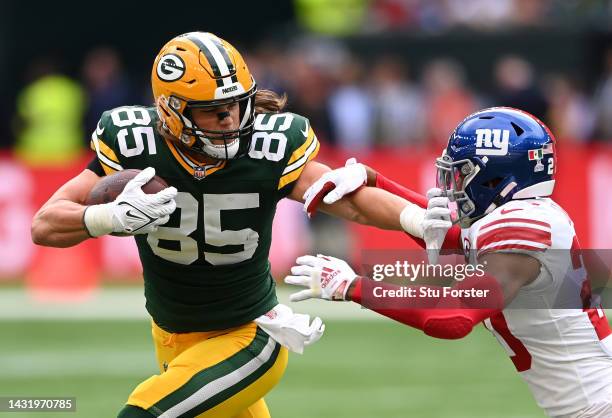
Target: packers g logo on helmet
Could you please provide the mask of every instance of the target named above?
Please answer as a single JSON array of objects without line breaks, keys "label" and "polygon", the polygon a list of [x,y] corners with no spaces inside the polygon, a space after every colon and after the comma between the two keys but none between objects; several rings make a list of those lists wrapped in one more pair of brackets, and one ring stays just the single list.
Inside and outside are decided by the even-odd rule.
[{"label": "packers g logo on helmet", "polygon": [[[154,63],[151,76],[152,88],[158,114],[165,134],[171,139],[179,142],[194,151],[218,159],[228,159],[237,158],[247,153],[254,121],[254,97],[257,92],[257,86],[240,53],[229,43],[213,34],[204,32],[191,32],[176,37],[163,46]],[[239,129],[223,130],[205,129],[196,125],[192,117],[192,109],[214,107],[237,104],[239,108]]]},{"label": "packers g logo on helmet", "polygon": [[165,81],[174,81],[180,79],[184,75],[185,71],[185,64],[183,60],[177,55],[173,54],[165,54],[159,61],[157,67],[157,76],[161,79]]}]

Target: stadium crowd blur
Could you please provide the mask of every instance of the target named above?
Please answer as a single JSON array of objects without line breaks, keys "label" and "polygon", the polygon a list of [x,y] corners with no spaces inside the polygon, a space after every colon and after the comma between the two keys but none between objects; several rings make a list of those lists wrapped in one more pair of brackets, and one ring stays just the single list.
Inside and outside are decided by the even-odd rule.
[{"label": "stadium crowd blur", "polygon": [[[560,142],[580,144],[612,143],[612,0],[293,0],[293,17],[273,36],[263,36],[253,40],[232,38],[221,31],[215,31],[239,47],[260,87],[288,93],[288,110],[307,116],[325,148],[360,157],[382,150],[441,149],[455,125],[468,114],[483,107],[503,105],[522,108],[547,122]],[[79,70],[63,71],[61,61],[51,55],[33,56],[12,104],[0,98],[0,117],[12,123],[0,124],[0,147],[30,167],[58,167],[83,158],[99,117],[104,110],[124,105],[152,105],[149,81],[151,58],[138,67],[125,65],[125,50],[112,43],[92,46],[81,56]],[[550,57],[576,46],[555,42],[550,33],[565,33],[560,39],[571,39],[572,33],[595,42],[580,62],[571,60],[560,66],[546,64]],[[314,244],[320,251],[342,256],[345,245],[338,245],[339,233],[323,219]],[[471,41],[482,42],[506,33],[505,44],[493,45],[480,61],[478,51],[470,51]],[[549,44],[528,54],[530,39],[538,40],[539,34],[548,36]],[[524,33],[532,34],[522,40],[522,46],[514,48],[512,42]]]},{"label": "stadium crowd blur", "polygon": [[[598,80],[584,79],[584,74],[542,70],[533,65],[527,58],[509,51],[501,51],[492,66],[486,91],[479,89],[467,75],[463,63],[450,56],[441,55],[420,63],[418,69],[402,51],[371,53],[364,57],[353,53],[342,37],[358,34],[373,37],[414,32],[430,37],[459,28],[475,31],[485,38],[489,33],[506,29],[544,27],[567,23],[577,14],[582,15],[581,24],[611,28],[612,2],[533,0],[480,0],[442,1],[406,0],[348,1],[341,7],[322,7],[327,0],[295,0],[296,19],[304,30],[289,42],[263,41],[246,49],[246,59],[260,86],[289,94],[289,110],[309,116],[321,142],[363,153],[378,147],[441,145],[459,120],[474,110],[491,105],[505,105],[523,108],[547,122],[559,138],[570,141],[607,141],[612,139],[612,44],[600,59]],[[83,59],[80,74],[71,78],[56,72],[51,57],[35,57],[26,78],[28,83],[18,95],[14,113],[8,116],[13,122],[11,131],[1,133],[0,143],[4,148],[16,146],[22,155],[37,148],[47,161],[55,148],[66,157],[66,149],[87,145],[89,135],[102,111],[125,104],[148,104],[152,103],[147,83],[148,65],[143,65],[139,74],[127,74],[122,65],[122,58],[114,47],[92,47]],[[37,129],[59,129],[60,138],[41,144],[40,137],[50,137]],[[49,113],[56,114],[57,120],[49,121]]]}]

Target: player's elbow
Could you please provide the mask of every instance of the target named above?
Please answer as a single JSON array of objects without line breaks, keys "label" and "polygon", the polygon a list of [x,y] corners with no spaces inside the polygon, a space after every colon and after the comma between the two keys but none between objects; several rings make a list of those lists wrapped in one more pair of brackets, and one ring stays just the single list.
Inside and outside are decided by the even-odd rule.
[{"label": "player's elbow", "polygon": [[46,245],[45,237],[48,235],[45,230],[45,223],[41,219],[40,213],[37,213],[32,221],[31,228],[31,237],[34,244],[39,245]]},{"label": "player's elbow", "polygon": [[55,234],[49,224],[44,218],[43,214],[39,212],[35,216],[32,222],[31,229],[31,238],[33,243],[40,246],[57,247],[62,248],[68,245],[62,245],[61,240],[57,240],[57,234]]},{"label": "player's elbow", "polygon": [[427,320],[423,327],[424,333],[435,338],[446,339],[460,339],[465,337],[472,331],[474,324],[470,318],[462,316],[454,316],[449,318],[431,318]]},{"label": "player's elbow", "polygon": [[51,232],[44,222],[40,220],[35,218],[32,223],[31,230],[31,237],[34,244],[42,246],[54,246],[52,240],[51,241],[52,236]]},{"label": "player's elbow", "polygon": [[67,248],[76,245],[76,242],[69,241],[63,238],[62,235],[43,228],[41,229],[36,229],[32,228],[31,235],[33,243],[40,246],[60,248]]}]

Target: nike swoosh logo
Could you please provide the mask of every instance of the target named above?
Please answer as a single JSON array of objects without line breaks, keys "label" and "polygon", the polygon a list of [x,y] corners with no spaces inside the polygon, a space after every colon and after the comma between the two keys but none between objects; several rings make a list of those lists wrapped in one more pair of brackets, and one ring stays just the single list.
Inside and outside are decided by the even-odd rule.
[{"label": "nike swoosh logo", "polygon": [[96,127],[96,134],[99,138],[102,135],[105,129],[106,128],[100,128],[100,127],[99,123]]},{"label": "nike swoosh logo", "polygon": [[305,121],[305,129],[300,131],[302,132],[302,134],[306,137],[308,137],[309,132],[308,121]]},{"label": "nike swoosh logo", "polygon": [[503,215],[515,211],[519,211],[523,209],[521,208],[517,208],[513,209],[503,209],[499,212]]},{"label": "nike swoosh logo", "polygon": [[145,221],[147,221],[150,219],[145,218],[141,216],[140,217],[138,213],[133,213],[131,209],[126,212],[126,216],[128,216],[134,219]]},{"label": "nike swoosh logo", "polygon": [[133,230],[128,232],[134,233],[155,221],[155,219],[151,217],[144,213],[134,206],[127,202],[121,202],[117,205],[124,206],[128,206],[132,209],[128,209],[125,213],[125,215],[135,220],[140,221]]}]

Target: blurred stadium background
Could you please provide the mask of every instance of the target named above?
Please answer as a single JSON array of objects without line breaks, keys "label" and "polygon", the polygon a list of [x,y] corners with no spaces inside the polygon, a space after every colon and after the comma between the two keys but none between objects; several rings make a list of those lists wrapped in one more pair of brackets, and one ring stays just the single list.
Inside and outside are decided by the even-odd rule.
[{"label": "blurred stadium background", "polygon": [[[134,385],[156,371],[143,299],[138,259],[131,239],[106,237],[64,250],[37,248],[30,241],[29,228],[32,215],[60,184],[84,168],[91,156],[87,141],[102,111],[119,105],[152,103],[148,79],[153,58],[164,43],[177,34],[193,30],[211,31],[227,39],[242,51],[260,86],[289,94],[289,110],[308,116],[323,145],[320,159],[336,167],[352,155],[420,192],[433,185],[433,161],[456,123],[473,110],[492,105],[518,106],[548,122],[559,142],[559,176],[555,198],[573,217],[584,248],[611,248],[612,218],[600,215],[612,213],[612,198],[608,192],[612,163],[612,0],[302,0],[271,2],[206,2],[165,5],[109,0],[87,8],[59,2],[31,3],[7,0],[0,5],[0,255],[0,396],[77,396],[77,417],[114,417]],[[543,416],[504,352],[484,329],[479,329],[462,342],[437,341],[353,307],[313,302],[302,307],[328,319],[326,337],[303,356],[293,355],[283,382],[266,398],[275,417],[534,417]],[[281,279],[297,254],[314,251],[350,258],[358,267],[361,251],[367,248],[410,248],[403,235],[349,225],[322,215],[308,223],[298,204],[287,202],[279,207],[271,258],[276,278]],[[287,290],[280,285],[281,297],[286,300]]]}]

